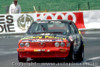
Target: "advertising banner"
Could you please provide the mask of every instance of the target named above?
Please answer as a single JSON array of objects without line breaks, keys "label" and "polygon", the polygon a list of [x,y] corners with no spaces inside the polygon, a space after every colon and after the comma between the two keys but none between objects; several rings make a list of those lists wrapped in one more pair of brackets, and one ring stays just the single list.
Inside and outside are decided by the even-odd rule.
[{"label": "advertising banner", "polygon": [[33,21],[44,20],[55,20],[59,19],[66,20],[72,20],[74,23],[75,21],[75,23],[79,30],[80,29],[84,29],[85,27],[84,20],[83,16],[84,18],[83,12],[49,12],[45,13],[33,13],[19,14],[1,14],[0,17],[0,34],[5,34],[20,33],[25,33],[29,27],[33,22]]}]

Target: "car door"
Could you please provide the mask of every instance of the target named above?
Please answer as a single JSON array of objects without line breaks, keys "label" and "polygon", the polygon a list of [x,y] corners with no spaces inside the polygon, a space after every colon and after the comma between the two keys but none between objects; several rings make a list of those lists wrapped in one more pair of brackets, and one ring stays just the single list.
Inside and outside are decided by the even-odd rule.
[{"label": "car door", "polygon": [[78,29],[74,23],[73,22],[73,27],[74,27],[77,40],[77,48],[78,50],[81,44],[81,39],[82,41],[81,36],[79,33]]},{"label": "car door", "polygon": [[75,51],[77,51],[80,45],[80,36],[78,32],[78,30],[74,24],[73,21],[70,25],[70,29],[71,35],[73,38],[74,44],[73,42],[74,46]]}]

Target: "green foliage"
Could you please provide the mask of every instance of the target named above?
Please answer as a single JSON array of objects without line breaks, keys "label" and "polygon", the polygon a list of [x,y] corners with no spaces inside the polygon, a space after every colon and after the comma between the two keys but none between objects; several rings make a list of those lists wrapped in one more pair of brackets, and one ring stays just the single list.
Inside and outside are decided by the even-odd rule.
[{"label": "green foliage", "polygon": [[[21,4],[22,12],[30,12],[34,11],[33,6],[35,6],[37,11],[41,10],[39,11],[45,11],[45,9],[48,11],[76,11],[80,8],[82,10],[88,10],[88,1],[89,3],[90,9],[93,10],[100,9],[100,0],[19,0],[19,1],[20,6]],[[14,0],[0,0],[0,14],[2,14],[6,13],[6,9],[8,5],[9,6],[12,2]]]}]

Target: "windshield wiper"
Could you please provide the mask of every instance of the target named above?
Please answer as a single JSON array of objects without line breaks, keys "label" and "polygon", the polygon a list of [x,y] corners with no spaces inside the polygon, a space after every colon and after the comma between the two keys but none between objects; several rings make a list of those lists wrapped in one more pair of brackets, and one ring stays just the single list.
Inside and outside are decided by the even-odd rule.
[{"label": "windshield wiper", "polygon": [[64,32],[36,32],[32,33],[35,34],[46,33],[53,33],[58,34],[56,33],[62,34]]}]

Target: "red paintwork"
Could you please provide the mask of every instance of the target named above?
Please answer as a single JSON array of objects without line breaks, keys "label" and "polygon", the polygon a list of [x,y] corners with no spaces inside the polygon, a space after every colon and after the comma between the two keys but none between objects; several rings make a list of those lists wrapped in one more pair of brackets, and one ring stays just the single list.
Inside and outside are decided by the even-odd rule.
[{"label": "red paintwork", "polygon": [[[43,47],[39,46],[39,43],[41,42],[30,42],[30,47],[21,47],[20,44],[22,41],[21,39],[18,44],[19,48],[17,50],[19,54],[19,57],[24,58],[63,58],[67,57],[69,53],[70,47],[67,47],[68,40],[67,42],[67,40],[63,40],[64,44],[65,42],[65,46],[63,47],[55,47],[54,45],[55,41],[51,42],[45,42],[45,46]],[[63,41],[58,41],[56,41],[60,43],[61,42]],[[32,39],[30,40],[34,40],[36,39]],[[36,51],[39,50],[41,51]],[[24,41],[24,43],[25,43],[25,42]],[[45,51],[44,52],[44,50],[45,50]],[[48,50],[49,50],[49,51],[48,52]]]}]

